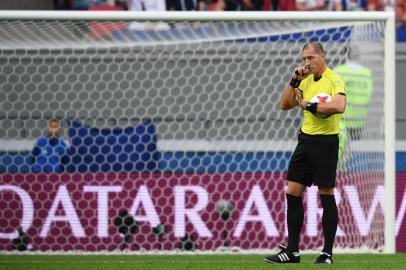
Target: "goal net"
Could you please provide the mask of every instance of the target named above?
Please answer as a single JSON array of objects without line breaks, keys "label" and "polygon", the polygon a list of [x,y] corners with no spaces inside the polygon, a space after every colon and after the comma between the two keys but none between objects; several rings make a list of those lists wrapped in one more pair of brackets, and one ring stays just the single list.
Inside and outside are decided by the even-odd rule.
[{"label": "goal net", "polygon": [[[302,120],[301,110],[281,111],[278,106],[281,94],[289,81],[293,68],[302,64],[301,49],[306,40],[319,40],[326,50],[328,66],[340,73],[347,82],[348,104],[341,131],[341,144],[336,196],[340,218],[335,246],[338,250],[383,251],[385,243],[384,200],[385,178],[385,143],[385,95],[394,89],[385,89],[385,19],[363,20],[333,20],[327,16],[312,19],[292,20],[288,17],[258,14],[256,21],[251,15],[214,13],[207,15],[173,13],[173,19],[159,20],[159,16],[134,13],[41,13],[24,13],[12,17],[0,12],[0,252],[27,249],[33,251],[164,251],[190,250],[201,251],[268,251],[287,241],[285,192],[287,168]],[[318,250],[322,247],[321,208],[316,187],[310,187],[304,195],[305,221],[300,244],[301,251]]]}]

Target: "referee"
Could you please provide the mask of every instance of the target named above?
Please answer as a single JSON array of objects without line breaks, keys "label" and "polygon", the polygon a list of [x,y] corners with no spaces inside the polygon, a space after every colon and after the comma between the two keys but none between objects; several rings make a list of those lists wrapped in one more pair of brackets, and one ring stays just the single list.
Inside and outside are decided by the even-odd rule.
[{"label": "referee", "polygon": [[[341,77],[327,66],[325,58],[326,54],[321,44],[316,41],[310,41],[304,45],[302,50],[303,66],[295,68],[290,83],[284,91],[280,102],[281,110],[289,110],[298,106],[304,110],[304,120],[298,136],[298,143],[290,161],[287,177],[288,181],[286,197],[287,203],[288,243],[286,247],[281,245],[281,251],[277,254],[266,257],[265,261],[273,263],[300,263],[299,246],[300,233],[304,219],[304,211],[302,199],[306,186],[310,187],[313,183],[318,187],[321,203],[323,209],[322,224],[324,239],[324,248],[314,263],[320,263],[333,264],[332,250],[336,233],[338,221],[338,211],[334,195],[335,180],[338,157],[339,141],[338,137],[340,116],[345,110],[346,98],[344,83]],[[323,93],[329,94],[332,98],[332,102],[320,103],[310,102],[314,96]]]}]

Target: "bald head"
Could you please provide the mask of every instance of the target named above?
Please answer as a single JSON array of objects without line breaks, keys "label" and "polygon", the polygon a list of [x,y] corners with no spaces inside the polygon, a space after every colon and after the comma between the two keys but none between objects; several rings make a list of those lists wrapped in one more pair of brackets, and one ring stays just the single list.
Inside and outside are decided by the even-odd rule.
[{"label": "bald head", "polygon": [[321,43],[317,41],[309,41],[303,46],[302,51],[302,53],[305,49],[312,48],[316,53],[325,55],[326,54],[324,49]]}]

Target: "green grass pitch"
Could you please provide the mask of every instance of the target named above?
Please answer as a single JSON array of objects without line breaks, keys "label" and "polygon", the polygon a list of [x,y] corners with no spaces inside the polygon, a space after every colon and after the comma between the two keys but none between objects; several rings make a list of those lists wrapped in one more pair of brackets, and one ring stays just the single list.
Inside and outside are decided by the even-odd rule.
[{"label": "green grass pitch", "polygon": [[73,270],[77,269],[96,270],[124,270],[129,269],[134,270],[163,269],[190,270],[239,269],[243,270],[278,269],[303,269],[307,270],[325,268],[333,269],[360,270],[364,269],[371,270],[388,270],[395,269],[397,270],[406,269],[406,253],[402,254],[387,255],[377,254],[335,254],[335,263],[332,265],[314,265],[313,260],[317,255],[306,254],[301,256],[301,264],[281,265],[271,264],[264,262],[263,255],[0,255],[0,269],[3,270],[14,269],[12,270],[26,269],[35,270],[62,269]]}]

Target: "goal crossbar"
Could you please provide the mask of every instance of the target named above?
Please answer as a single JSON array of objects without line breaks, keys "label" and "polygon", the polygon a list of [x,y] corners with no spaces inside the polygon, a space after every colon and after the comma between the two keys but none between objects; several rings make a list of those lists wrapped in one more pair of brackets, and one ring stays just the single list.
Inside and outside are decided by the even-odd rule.
[{"label": "goal crossbar", "polygon": [[394,19],[394,13],[386,11],[378,12],[332,12],[328,11],[324,12],[298,12],[294,11],[280,12],[247,12],[243,14],[240,12],[181,12],[174,11],[168,12],[151,12],[123,11],[119,12],[115,11],[94,11],[90,12],[86,11],[0,11],[0,18],[4,20],[80,20],[89,21],[93,20],[124,21],[130,20],[149,21],[164,21],[168,20],[175,21],[233,21],[237,20],[252,21],[276,21],[280,20],[291,21],[305,20],[340,21],[378,21]]}]

